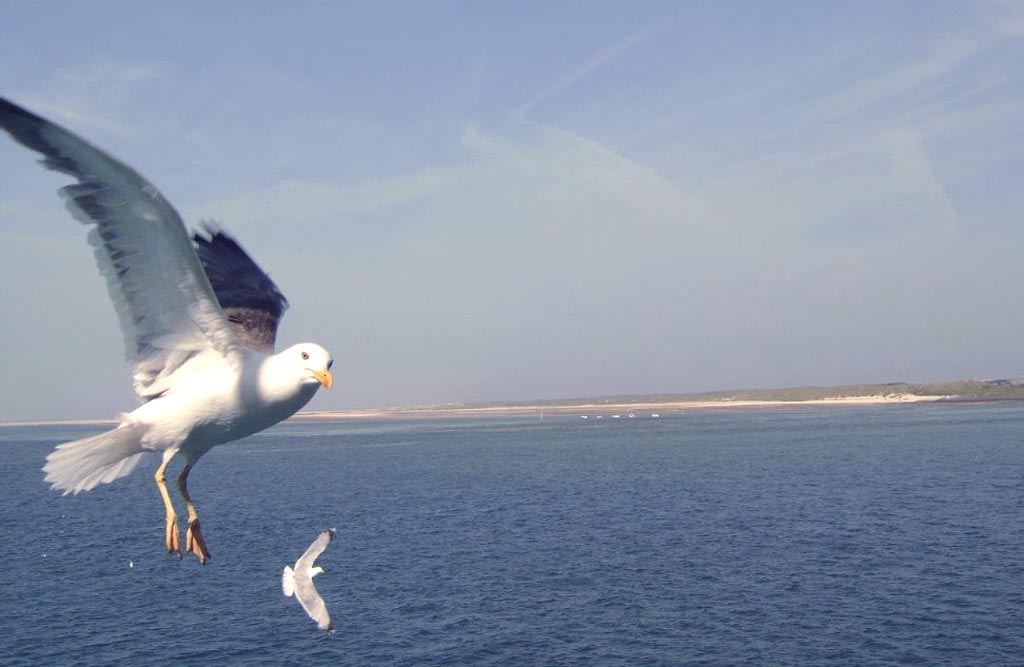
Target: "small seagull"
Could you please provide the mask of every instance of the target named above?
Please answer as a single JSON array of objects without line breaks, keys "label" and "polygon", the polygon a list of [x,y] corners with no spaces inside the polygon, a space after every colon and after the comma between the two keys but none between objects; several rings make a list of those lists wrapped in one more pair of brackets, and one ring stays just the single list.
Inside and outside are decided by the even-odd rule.
[{"label": "small seagull", "polygon": [[294,594],[307,614],[316,622],[319,629],[333,633],[333,625],[325,604],[313,584],[313,577],[326,571],[322,567],[313,565],[315,560],[327,547],[337,531],[333,528],[321,532],[317,538],[296,562],[294,567],[284,566],[281,582],[284,595],[289,597]]}]

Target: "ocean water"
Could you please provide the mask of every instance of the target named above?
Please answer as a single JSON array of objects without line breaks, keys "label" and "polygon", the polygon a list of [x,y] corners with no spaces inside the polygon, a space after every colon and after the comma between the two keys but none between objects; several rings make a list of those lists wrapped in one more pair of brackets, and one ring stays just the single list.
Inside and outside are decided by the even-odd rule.
[{"label": "ocean water", "polygon": [[[0,665],[212,665],[629,665],[1024,665],[1024,404],[1001,403],[700,412],[621,420],[559,417],[502,420],[292,423],[210,452],[190,478],[213,559],[207,567],[163,552],[163,509],[152,479],[155,459],[127,478],[84,494],[64,497],[44,486],[39,468],[54,444],[97,432],[85,427],[4,427],[0,435]],[[317,631],[295,601],[280,594],[279,575],[325,527],[338,527],[338,537],[319,561],[328,571],[316,580],[338,629],[332,637]]]}]

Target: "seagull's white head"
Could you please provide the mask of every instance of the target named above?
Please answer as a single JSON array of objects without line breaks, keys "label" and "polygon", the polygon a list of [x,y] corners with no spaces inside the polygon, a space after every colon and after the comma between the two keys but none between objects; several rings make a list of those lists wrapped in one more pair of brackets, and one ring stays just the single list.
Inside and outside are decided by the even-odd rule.
[{"label": "seagull's white head", "polygon": [[329,389],[333,386],[333,376],[330,370],[333,364],[333,359],[330,353],[322,347],[313,343],[301,343],[293,346],[278,354],[289,360],[289,364],[294,363],[296,368],[300,369],[302,376],[301,380],[303,384],[318,383]]}]

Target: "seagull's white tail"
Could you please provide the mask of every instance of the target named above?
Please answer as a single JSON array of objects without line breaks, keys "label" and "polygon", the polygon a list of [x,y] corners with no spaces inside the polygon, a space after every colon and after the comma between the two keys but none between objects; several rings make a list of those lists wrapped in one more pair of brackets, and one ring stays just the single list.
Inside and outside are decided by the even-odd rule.
[{"label": "seagull's white tail", "polygon": [[92,437],[61,444],[49,455],[43,469],[46,474],[45,481],[52,483],[52,488],[63,491],[65,495],[90,490],[101,483],[108,483],[131,472],[144,454],[140,442],[147,427],[137,423],[125,422],[115,429]]},{"label": "seagull's white tail", "polygon": [[281,581],[282,585],[282,589],[285,596],[292,596],[295,588],[294,577],[294,572],[292,568],[288,566],[285,566],[282,573],[282,577]]}]

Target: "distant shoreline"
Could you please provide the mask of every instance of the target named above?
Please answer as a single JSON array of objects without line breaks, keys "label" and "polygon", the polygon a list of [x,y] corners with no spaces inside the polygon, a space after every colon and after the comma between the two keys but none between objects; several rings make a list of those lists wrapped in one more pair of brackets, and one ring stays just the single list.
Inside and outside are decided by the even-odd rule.
[{"label": "distant shoreline", "polygon": [[[332,411],[301,412],[290,419],[295,421],[374,420],[424,418],[472,418],[526,415],[577,415],[583,417],[647,416],[697,410],[744,409],[777,409],[793,407],[905,405],[944,402],[968,403],[973,402],[1024,401],[1024,378],[991,380],[964,380],[929,384],[897,383],[832,386],[810,386],[776,389],[758,389],[679,394],[628,395],[523,401],[455,403],[416,406]],[[118,423],[116,419],[73,419],[0,422],[0,426],[109,426]]]},{"label": "distant shoreline", "polygon": [[[988,398],[907,394],[902,393],[882,395],[840,396],[801,400],[772,400],[738,399],[598,402],[592,400],[552,405],[539,402],[529,404],[459,405],[389,408],[333,411],[300,412],[286,421],[308,422],[316,421],[494,417],[545,414],[549,415],[610,416],[626,417],[631,413],[644,417],[696,410],[749,409],[799,407],[900,405],[945,402],[996,402],[1024,399],[1001,397]],[[0,427],[57,426],[113,426],[119,422],[112,419],[13,421],[0,423]]]},{"label": "distant shoreline", "polygon": [[857,406],[924,403],[953,400],[953,396],[927,396],[907,394],[846,396],[804,400],[732,400],[728,399],[706,400],[605,402],[586,402],[551,405],[542,403],[528,404],[474,406],[470,405],[435,406],[370,410],[309,412],[296,415],[293,419],[307,421],[342,419],[364,419],[508,416],[543,413],[553,415],[614,415],[625,416],[631,413],[655,413],[710,409],[731,409],[795,407],[804,406]]}]

